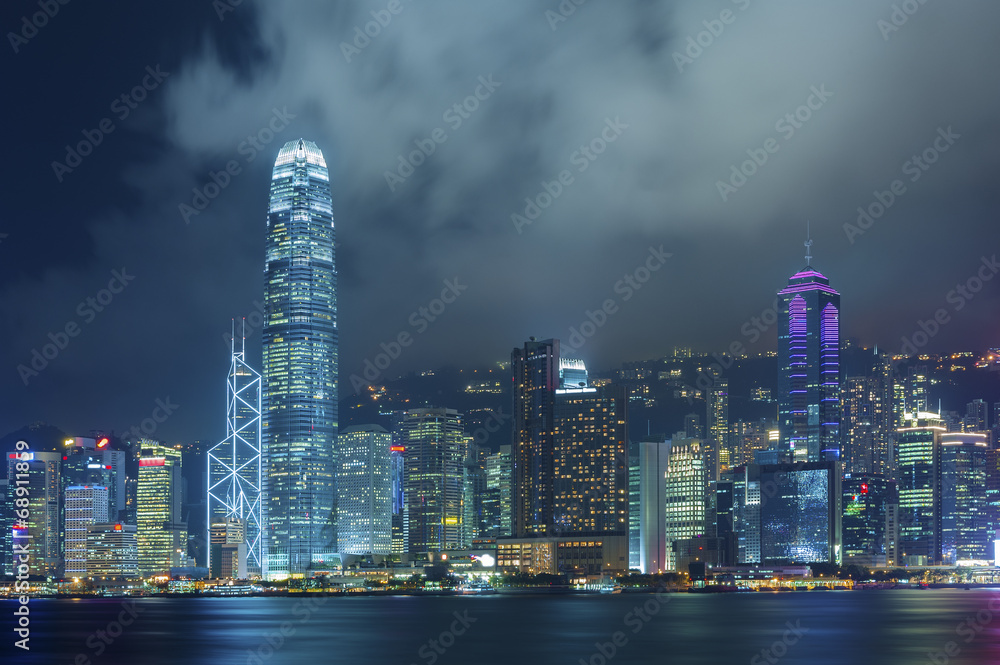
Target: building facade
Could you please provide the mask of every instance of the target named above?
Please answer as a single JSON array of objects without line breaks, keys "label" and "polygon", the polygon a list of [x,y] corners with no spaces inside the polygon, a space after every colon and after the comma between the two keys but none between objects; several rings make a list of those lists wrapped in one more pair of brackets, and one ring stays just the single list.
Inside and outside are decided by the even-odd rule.
[{"label": "building facade", "polygon": [[664,569],[670,571],[676,570],[678,561],[675,555],[674,541],[705,536],[707,511],[706,494],[708,485],[706,464],[703,455],[703,445],[701,440],[675,437],[670,442],[669,455],[665,477],[665,526],[664,530],[666,551]]},{"label": "building facade", "polygon": [[379,425],[362,425],[343,430],[338,436],[338,474],[337,478],[339,550],[341,554],[369,554],[388,555],[392,548],[392,497],[390,459],[392,435]]},{"label": "building facade", "polygon": [[300,140],[288,142],[280,149],[273,168],[267,223],[264,300],[262,432],[266,474],[265,534],[268,577],[306,574],[309,570],[330,568],[337,545],[335,505],[335,446],[338,424],[338,337],[334,223],[329,172],[322,152],[312,141]]},{"label": "building facade", "polygon": [[169,574],[169,568],[185,566],[187,558],[187,528],[182,519],[182,455],[179,451],[149,440],[140,440],[137,494],[137,540],[139,573],[144,576]]},{"label": "building facade", "polygon": [[107,487],[92,485],[66,487],[64,498],[64,529],[65,577],[85,577],[87,573],[87,541],[88,527],[96,523],[107,523],[109,504]]}]

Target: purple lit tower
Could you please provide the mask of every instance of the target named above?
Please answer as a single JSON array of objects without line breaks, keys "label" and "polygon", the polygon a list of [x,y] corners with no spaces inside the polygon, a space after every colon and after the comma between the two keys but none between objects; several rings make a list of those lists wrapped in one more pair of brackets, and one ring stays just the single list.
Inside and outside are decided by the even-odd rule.
[{"label": "purple lit tower", "polygon": [[787,287],[779,291],[778,368],[778,387],[780,447],[791,451],[794,459],[809,462],[839,459],[841,442],[840,371],[839,357],[840,343],[839,326],[840,294],[829,286],[829,279],[811,267],[809,251],[813,241],[806,240],[806,267],[791,277]]}]

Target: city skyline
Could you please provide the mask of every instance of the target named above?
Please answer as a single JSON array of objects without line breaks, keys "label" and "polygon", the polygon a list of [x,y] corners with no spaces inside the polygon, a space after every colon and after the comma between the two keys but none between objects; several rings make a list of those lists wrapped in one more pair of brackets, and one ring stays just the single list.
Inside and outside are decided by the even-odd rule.
[{"label": "city skyline", "polygon": [[[225,371],[231,319],[261,324],[258,217],[265,201],[261,190],[280,145],[301,135],[324,147],[340,200],[339,308],[353,315],[340,340],[344,386],[405,332],[414,339],[373,381],[448,364],[483,365],[504,357],[510,341],[536,335],[569,339],[609,297],[618,310],[575,351],[594,371],[657,355],[676,345],[721,351],[737,340],[753,351],[776,348],[753,320],[768,320],[773,287],[798,267],[804,220],[811,220],[816,267],[834,278],[847,303],[841,323],[844,333],[895,352],[916,335],[923,350],[984,349],[992,344],[990,318],[997,305],[986,173],[992,172],[996,99],[990,86],[965,85],[998,54],[987,31],[989,4],[953,10],[921,5],[919,18],[884,36],[878,25],[892,7],[734,7],[734,22],[696,58],[686,54],[688,43],[718,17],[696,3],[589,6],[552,25],[543,10],[525,2],[478,10],[445,3],[402,13],[358,54],[341,49],[372,16],[364,8],[277,8],[245,2],[220,18],[210,5],[192,3],[167,16],[132,7],[112,16],[78,16],[84,29],[70,30],[70,7],[12,55],[12,84],[24,88],[32,76],[56,77],[35,103],[13,108],[12,152],[25,160],[11,175],[12,207],[0,246],[5,345],[0,361],[7,368],[0,431],[52,417],[41,404],[61,404],[68,429],[135,427],[168,397],[180,408],[157,428],[161,436],[184,440],[222,437],[215,378]],[[82,388],[97,374],[122,384],[134,368],[141,378],[133,391],[113,404]],[[62,49],[76,49],[84,66],[106,74],[82,89],[57,59]],[[132,59],[110,58],[85,46],[102,37],[131,49]],[[648,247],[672,255],[641,285]],[[921,48],[925,27],[957,48],[933,53]],[[66,148],[101,135],[91,153],[69,161]],[[259,363],[261,328],[248,328],[248,359]],[[599,36],[621,59],[613,68],[592,47]],[[768,77],[735,75],[726,65],[734,58]],[[803,27],[773,40],[777,17]],[[454,301],[431,319],[448,280]],[[139,41],[125,27],[146,24],[148,37]],[[65,108],[67,90],[75,112],[54,116],[50,109]],[[949,250],[935,255],[931,238],[943,237]],[[750,48],[749,34],[772,44],[768,49]],[[817,24],[837,39],[810,39]],[[380,79],[374,72],[395,69],[401,78]],[[454,61],[448,54],[467,47],[469,57]],[[525,67],[526,56],[551,67]],[[720,196],[719,181],[737,190]]]}]

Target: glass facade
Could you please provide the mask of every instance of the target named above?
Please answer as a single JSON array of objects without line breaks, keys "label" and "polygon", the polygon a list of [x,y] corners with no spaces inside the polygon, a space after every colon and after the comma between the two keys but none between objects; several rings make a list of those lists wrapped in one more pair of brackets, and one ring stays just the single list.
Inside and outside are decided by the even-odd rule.
[{"label": "glass facade", "polygon": [[793,451],[795,460],[812,462],[827,459],[840,459],[840,346],[839,323],[840,294],[829,286],[829,279],[808,266],[790,278],[788,286],[779,292],[778,364],[779,372],[778,382],[779,424],[782,447]]},{"label": "glass facade", "polygon": [[337,484],[339,553],[344,554],[389,554],[391,550],[392,501],[390,463],[391,434],[377,424],[347,428],[338,435],[338,469]]},{"label": "glass facade", "polygon": [[168,574],[170,568],[185,565],[187,557],[187,529],[181,518],[182,484],[182,457],[180,451],[146,440],[142,440],[139,459],[137,494],[137,537],[139,573],[143,575]]},{"label": "glass facade", "polygon": [[908,413],[903,421],[905,426],[898,429],[896,447],[899,490],[899,524],[900,532],[899,545],[901,561],[904,565],[932,565],[940,560],[941,507],[938,486],[940,471],[940,437],[945,431],[938,414],[921,412]]},{"label": "glass facade", "polygon": [[338,343],[334,223],[330,182],[325,158],[315,143],[299,139],[285,144],[279,152],[273,169],[267,225],[265,273],[265,325],[263,331],[263,399],[262,430],[265,455],[265,511],[267,564],[269,577],[302,574],[312,568],[329,568],[337,545],[335,502],[335,445],[338,423]]},{"label": "glass facade", "polygon": [[669,572],[676,568],[677,562],[673,546],[674,541],[704,536],[706,531],[706,490],[707,486],[706,475],[707,471],[703,457],[702,442],[696,439],[676,438],[671,441],[665,477],[665,527],[666,561],[663,568]]},{"label": "glass facade", "polygon": [[988,437],[985,433],[944,433],[941,438],[941,534],[942,564],[953,565],[960,562],[993,560],[993,535],[991,509],[987,492]]}]

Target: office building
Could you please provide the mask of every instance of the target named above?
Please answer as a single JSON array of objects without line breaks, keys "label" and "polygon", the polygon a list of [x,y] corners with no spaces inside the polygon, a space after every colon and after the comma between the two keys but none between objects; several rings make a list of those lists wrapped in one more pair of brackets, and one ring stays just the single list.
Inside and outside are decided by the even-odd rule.
[{"label": "office building", "polygon": [[337,546],[335,503],[335,446],[338,424],[338,356],[337,277],[334,252],[335,240],[329,172],[322,152],[313,142],[300,139],[286,143],[279,151],[273,169],[268,212],[264,277],[265,322],[262,334],[263,364],[262,430],[266,479],[266,564],[269,578],[306,574],[312,569],[329,569]]},{"label": "office building", "polygon": [[390,448],[391,541],[390,552],[394,555],[402,555],[408,551],[408,509],[405,499],[404,485],[405,473],[405,446],[394,440]]},{"label": "office building", "polygon": [[28,503],[27,507],[28,519],[15,518],[11,533],[12,537],[11,546],[27,546],[32,575],[57,576],[62,572],[62,560],[61,485],[60,470],[61,454],[53,452],[26,451],[21,453],[9,453],[7,469],[8,492],[13,495],[13,504],[18,508],[15,493],[18,487],[26,487]]},{"label": "office building", "polygon": [[169,568],[184,566],[187,561],[187,528],[182,519],[182,459],[181,452],[144,438],[140,442],[137,493],[137,540],[139,573],[144,576],[169,574]]},{"label": "office building", "polygon": [[946,431],[939,414],[927,412],[909,412],[904,419],[904,426],[898,429],[896,448],[899,497],[900,561],[902,565],[933,565],[939,563],[941,548],[940,461],[940,446],[941,436]]},{"label": "office building", "polygon": [[843,559],[846,564],[855,564],[872,567],[888,565],[889,555],[894,537],[886,532],[893,520],[890,512],[897,501],[895,482],[878,475],[868,474],[845,473],[842,481],[843,503],[842,531],[843,537]]},{"label": "office building", "polygon": [[106,521],[126,519],[126,478],[127,452],[114,449],[109,436],[101,436],[96,438],[82,437],[71,437],[64,440],[62,453],[61,482],[64,494],[69,486],[93,485],[104,486],[108,491],[108,515]]},{"label": "office building", "polygon": [[989,457],[988,435],[981,432],[947,432],[940,436],[940,458],[941,562],[947,566],[962,563],[993,561],[994,519],[989,500],[987,480]]},{"label": "office building", "polygon": [[532,337],[523,347],[512,350],[511,363],[513,378],[512,394],[513,522],[513,533],[519,537],[548,534],[553,531],[553,426],[555,391],[559,386],[559,340],[537,341]]},{"label": "office building", "polygon": [[512,506],[511,502],[512,480],[511,445],[500,445],[498,452],[490,454],[486,459],[486,485],[489,498],[488,507],[489,521],[493,526],[490,531],[493,538],[500,537],[508,537],[512,535],[511,516]]},{"label": "office building", "polygon": [[666,555],[664,569],[670,571],[676,570],[677,564],[674,547],[674,541],[704,536],[706,531],[707,504],[706,506],[707,471],[703,455],[701,440],[675,437],[670,441],[664,491],[665,505],[665,526],[664,531]]},{"label": "office building", "polygon": [[809,266],[811,256],[806,255],[807,266],[789,279],[788,286],[779,292],[778,355],[778,391],[779,425],[782,447],[792,451],[796,461],[816,461],[839,458],[841,441],[840,384],[839,354],[840,350],[839,316],[840,310],[840,294],[829,285],[829,279]]},{"label": "office building", "polygon": [[137,526],[117,523],[98,523],[87,526],[87,557],[86,576],[95,581],[129,579],[139,577],[138,560]]},{"label": "office building", "polygon": [[555,391],[552,444],[553,452],[553,485],[552,500],[554,526],[558,534],[627,534],[628,527],[627,412],[626,390],[624,386],[607,385],[596,388],[559,389]]},{"label": "office building", "polygon": [[638,526],[638,560],[635,566],[643,573],[649,574],[669,571],[667,549],[667,476],[671,442],[657,439],[649,439],[638,442],[637,468],[638,484],[637,492],[638,496],[637,516]]},{"label": "office building", "polygon": [[337,485],[339,549],[341,554],[373,554],[386,555],[390,553],[392,541],[392,497],[390,459],[392,435],[379,425],[362,425],[343,430],[338,436],[338,466]]},{"label": "office building", "polygon": [[248,575],[247,563],[248,557],[248,540],[246,534],[246,523],[242,518],[230,517],[211,524],[209,545],[210,553],[210,577],[218,579],[225,578],[246,579]]},{"label": "office building", "polygon": [[66,487],[64,498],[64,556],[66,577],[85,577],[87,573],[87,527],[96,523],[107,523],[108,519],[109,502],[108,498],[109,492],[107,487],[92,485]]},{"label": "office building", "polygon": [[461,415],[456,410],[441,408],[423,408],[406,411],[401,427],[401,440],[406,452],[404,492],[408,508],[409,552],[433,552],[464,547],[464,491],[466,444]]},{"label": "office building", "polygon": [[705,464],[707,481],[713,481],[718,480],[721,460],[725,457],[727,467],[731,462],[729,451],[729,399],[728,378],[717,378],[713,384],[706,392],[707,430],[702,449]]}]

